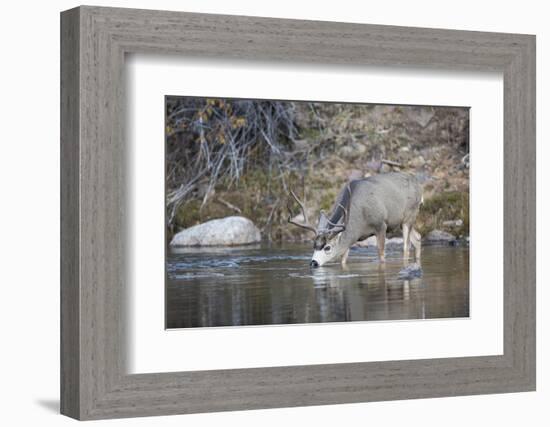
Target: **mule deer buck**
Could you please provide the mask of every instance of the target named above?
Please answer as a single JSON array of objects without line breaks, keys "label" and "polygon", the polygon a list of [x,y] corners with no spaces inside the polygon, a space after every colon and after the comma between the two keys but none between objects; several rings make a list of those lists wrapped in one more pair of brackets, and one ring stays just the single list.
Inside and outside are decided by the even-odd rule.
[{"label": "mule deer buck", "polygon": [[412,175],[400,172],[392,172],[352,181],[341,190],[329,214],[321,211],[318,224],[316,228],[308,222],[305,204],[290,189],[290,194],[300,207],[304,219],[303,223],[293,220],[290,204],[288,205],[289,215],[288,222],[314,233],[314,251],[310,264],[313,267],[321,266],[332,260],[342,257],[342,266],[346,264],[350,246],[375,234],[380,262],[385,262],[385,241],[387,229],[402,227],[404,259],[408,260],[410,243],[414,246],[416,262],[420,262],[421,251],[420,234],[413,228],[422,200],[422,187],[416,178]]}]

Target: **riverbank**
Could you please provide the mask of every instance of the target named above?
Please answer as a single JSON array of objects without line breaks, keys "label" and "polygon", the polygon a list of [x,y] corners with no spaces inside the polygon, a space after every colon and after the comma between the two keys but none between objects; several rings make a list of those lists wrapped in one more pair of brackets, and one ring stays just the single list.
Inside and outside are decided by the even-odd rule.
[{"label": "riverbank", "polygon": [[[424,237],[436,229],[451,234],[457,239],[469,237],[469,170],[468,111],[462,108],[328,104],[320,103],[294,103],[292,111],[296,134],[293,139],[277,145],[277,150],[267,153],[259,148],[248,151],[238,176],[223,176],[218,178],[213,187],[211,178],[207,175],[195,182],[189,197],[170,216],[167,235],[168,242],[180,230],[214,219],[237,215],[248,218],[259,228],[262,240],[278,242],[304,241],[310,238],[307,233],[289,225],[287,207],[289,188],[293,189],[306,203],[309,222],[316,224],[320,209],[329,210],[341,188],[351,180],[396,170],[415,174],[424,187],[424,202],[417,217],[416,228]],[[298,207],[294,206],[293,216],[299,214]]]}]

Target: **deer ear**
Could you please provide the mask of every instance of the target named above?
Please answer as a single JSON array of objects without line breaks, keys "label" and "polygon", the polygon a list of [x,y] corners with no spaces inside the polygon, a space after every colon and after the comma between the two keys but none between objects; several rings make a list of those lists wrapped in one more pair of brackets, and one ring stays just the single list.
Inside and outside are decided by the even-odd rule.
[{"label": "deer ear", "polygon": [[328,223],[328,218],[324,210],[322,210],[320,211],[318,228],[320,230],[325,229]]}]

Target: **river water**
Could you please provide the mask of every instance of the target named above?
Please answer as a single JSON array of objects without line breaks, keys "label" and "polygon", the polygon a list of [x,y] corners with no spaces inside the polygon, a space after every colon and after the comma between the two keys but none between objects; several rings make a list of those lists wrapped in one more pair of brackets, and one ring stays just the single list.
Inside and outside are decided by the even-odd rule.
[{"label": "river water", "polygon": [[260,245],[240,248],[176,249],[167,253],[166,316],[166,328],[178,328],[357,321],[450,318],[469,316],[469,248],[462,246],[424,246],[422,250],[422,277],[406,280],[399,278],[399,272],[404,266],[401,250],[387,250],[385,266],[378,263],[375,249],[360,248],[351,250],[346,269],[337,263],[314,269],[309,268],[312,250],[310,246],[300,245],[270,246]]}]

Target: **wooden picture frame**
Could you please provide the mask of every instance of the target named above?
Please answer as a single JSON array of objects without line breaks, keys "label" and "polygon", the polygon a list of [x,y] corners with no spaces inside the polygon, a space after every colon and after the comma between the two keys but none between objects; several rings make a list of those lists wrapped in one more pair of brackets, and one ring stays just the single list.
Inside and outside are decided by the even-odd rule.
[{"label": "wooden picture frame", "polygon": [[[82,6],[61,13],[61,413],[81,420],[329,404],[535,390],[535,36],[508,34],[292,20]],[[303,63],[429,67],[456,70],[490,70],[504,73],[504,260],[503,355],[433,359],[128,375],[126,371],[125,279],[127,275],[125,223],[124,57],[126,53],[154,53],[211,57],[293,61]]]}]

